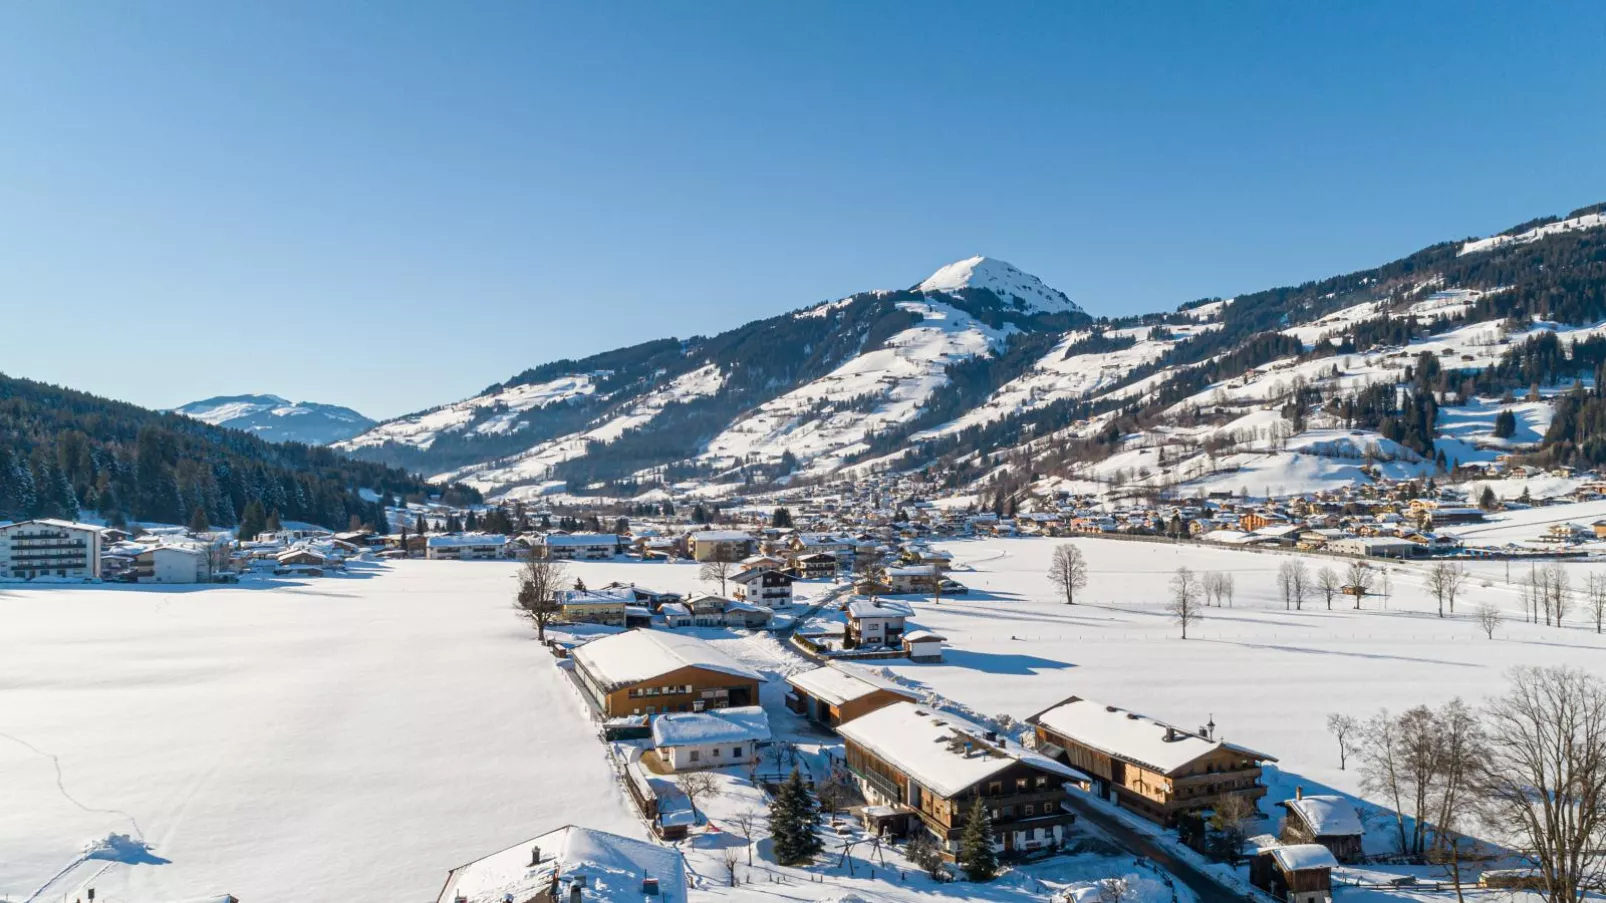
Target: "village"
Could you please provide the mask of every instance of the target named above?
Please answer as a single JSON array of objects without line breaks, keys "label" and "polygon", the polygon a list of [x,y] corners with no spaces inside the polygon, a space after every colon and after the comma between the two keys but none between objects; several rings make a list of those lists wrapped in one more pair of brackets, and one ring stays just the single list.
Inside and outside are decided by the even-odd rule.
[{"label": "village", "polygon": [[[1510,569],[1588,563],[1606,528],[1600,481],[1584,476],[1560,497],[1480,503],[1453,489],[1413,483],[1334,490],[1286,499],[1206,498],[1150,505],[1069,496],[1033,511],[983,511],[933,504],[892,479],[740,505],[687,500],[685,512],[504,505],[461,509],[420,501],[388,512],[403,529],[330,531],[275,523],[254,537],[154,525],[132,530],[44,519],[0,526],[0,571],[14,583],[56,590],[121,583],[307,586],[375,574],[413,559],[472,569],[501,561],[519,576],[518,608],[564,681],[573,708],[591,723],[597,750],[649,835],[646,843],[579,820],[452,870],[439,901],[679,899],[721,886],[820,884],[879,900],[950,891],[972,898],[980,881],[1014,899],[1077,899],[1116,892],[1165,900],[1259,894],[1294,903],[1323,903],[1347,885],[1425,894],[1443,886],[1445,866],[1391,849],[1376,827],[1383,810],[1347,794],[1266,777],[1288,767],[1288,750],[1224,740],[1213,718],[1184,726],[1144,714],[1159,697],[1051,681],[1004,710],[980,685],[946,676],[985,655],[974,625],[953,619],[1004,600],[970,548],[978,544],[1006,557],[1073,548],[1107,559],[1106,548],[1211,563],[1199,582],[1206,623],[1246,557],[1267,572],[1260,556],[1337,560],[1355,609],[1389,607],[1390,593],[1431,595],[1436,567],[1456,567],[1459,586]],[[1451,890],[1529,887],[1535,873],[1493,844],[1474,845]],[[1089,571],[1056,580],[1057,557],[1035,570],[1048,598],[1086,589]],[[1081,880],[1055,882],[1055,862],[1081,862]],[[1574,620],[1594,618],[1580,580]],[[1313,576],[1298,605],[1315,609],[1321,592]],[[802,823],[783,850],[783,809]],[[1134,873],[1109,857],[1125,854],[1151,865]],[[1100,587],[1083,604],[1105,602],[1110,588]]]}]

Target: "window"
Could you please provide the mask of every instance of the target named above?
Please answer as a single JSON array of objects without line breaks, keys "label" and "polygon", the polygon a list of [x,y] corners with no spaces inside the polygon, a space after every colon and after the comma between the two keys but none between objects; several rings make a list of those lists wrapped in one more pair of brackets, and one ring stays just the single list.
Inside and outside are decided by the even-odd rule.
[{"label": "window", "polygon": [[1024,791],[1028,789],[1028,779],[1023,777],[1016,780],[1016,791]]},{"label": "window", "polygon": [[700,752],[694,749],[689,751],[689,761],[695,762],[700,759]]},{"label": "window", "polygon": [[1002,809],[1002,817],[1006,819],[1013,818],[1014,816],[1014,806],[1004,806]]},{"label": "window", "polygon": [[1042,788],[1048,786],[1048,779],[1044,776],[1038,776],[1035,783],[1038,788]]},{"label": "window", "polygon": [[1022,806],[1023,817],[1032,817],[1035,813],[1035,805],[1029,803]]},{"label": "window", "polygon": [[742,747],[738,746],[732,749],[731,756],[739,758],[743,755],[742,751]]},{"label": "window", "polygon": [[997,795],[1002,793],[1002,783],[999,781],[993,781],[988,784],[987,792],[991,795]]}]

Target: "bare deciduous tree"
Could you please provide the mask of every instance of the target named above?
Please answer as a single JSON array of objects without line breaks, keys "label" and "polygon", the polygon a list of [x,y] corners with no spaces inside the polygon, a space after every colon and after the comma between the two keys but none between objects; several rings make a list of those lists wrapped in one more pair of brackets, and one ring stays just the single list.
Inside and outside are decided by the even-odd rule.
[{"label": "bare deciduous tree", "polygon": [[554,600],[554,593],[561,589],[566,579],[566,569],[562,563],[540,555],[538,551],[532,549],[519,576],[520,582],[514,605],[521,616],[531,621],[537,629],[538,640],[544,642],[545,627],[556,618],[561,610]]},{"label": "bare deciduous tree", "polygon": [[696,772],[680,776],[677,782],[680,790],[687,798],[692,807],[694,813],[698,812],[697,800],[710,798],[719,792],[719,785],[717,780],[712,774],[705,772]]},{"label": "bare deciduous tree", "polygon": [[1065,596],[1066,604],[1074,604],[1075,593],[1086,587],[1088,580],[1088,568],[1085,557],[1080,549],[1068,542],[1056,547],[1052,555],[1049,573],[1049,580],[1061,589]]},{"label": "bare deciduous tree", "polygon": [[1356,734],[1360,729],[1360,725],[1357,719],[1350,715],[1338,713],[1332,713],[1327,716],[1326,724],[1328,732],[1334,736],[1338,744],[1342,770],[1347,769],[1347,758]]},{"label": "bare deciduous tree", "polygon": [[1302,605],[1311,588],[1311,579],[1307,568],[1302,560],[1295,559],[1284,562],[1279,569],[1279,584],[1285,604],[1285,610],[1290,607],[1302,610]]},{"label": "bare deciduous tree", "polygon": [[1480,604],[1476,612],[1479,625],[1491,641],[1495,632],[1501,625],[1504,619],[1501,610],[1494,604],[1487,602]]},{"label": "bare deciduous tree", "polygon": [[706,582],[718,582],[720,586],[720,595],[725,596],[727,580],[737,569],[724,545],[720,545],[716,549],[711,559],[703,563],[699,572],[699,579]]},{"label": "bare deciduous tree", "polygon": [[1095,891],[1099,903],[1128,903],[1136,897],[1137,893],[1128,878],[1123,876],[1113,876],[1098,880]]},{"label": "bare deciduous tree", "polygon": [[741,852],[733,845],[723,848],[721,860],[727,874],[728,886],[733,887],[737,886],[737,879],[736,872],[742,856]]},{"label": "bare deciduous tree", "polygon": [[1449,602],[1449,609],[1453,614],[1455,598],[1465,580],[1466,574],[1459,564],[1440,561],[1429,570],[1425,585],[1437,600],[1439,617],[1445,617],[1446,602]]},{"label": "bare deciduous tree", "polygon": [[1606,879],[1606,687],[1600,679],[1576,667],[1524,667],[1513,670],[1508,694],[1491,702],[1485,710],[1486,756],[1479,780],[1487,821],[1530,852],[1545,883],[1545,897],[1552,903],[1580,903],[1587,889]]},{"label": "bare deciduous tree", "polygon": [[734,814],[731,819],[732,823],[746,842],[747,850],[747,865],[752,866],[752,848],[756,838],[756,834],[765,824],[767,817],[762,811],[751,809],[743,809]]},{"label": "bare deciduous tree", "polygon": [[1200,604],[1201,588],[1197,577],[1188,567],[1178,567],[1170,583],[1172,596],[1167,609],[1181,629],[1181,639],[1186,639],[1189,625],[1203,620],[1203,612]]},{"label": "bare deciduous tree", "polygon": [[1598,634],[1602,632],[1603,621],[1606,621],[1606,575],[1598,572],[1591,572],[1587,575],[1586,588],[1586,599],[1587,609],[1594,622]]},{"label": "bare deciduous tree", "polygon": [[1356,560],[1349,565],[1346,574],[1347,584],[1355,599],[1354,609],[1360,610],[1365,596],[1370,592],[1374,582],[1374,572],[1364,561]]},{"label": "bare deciduous tree", "polygon": [[1233,575],[1229,573],[1225,573],[1221,575],[1221,588],[1227,602],[1228,607],[1232,607],[1234,599],[1235,581]]},{"label": "bare deciduous tree", "polygon": [[1333,568],[1324,566],[1318,572],[1316,578],[1317,587],[1324,595],[1327,609],[1331,611],[1334,596],[1342,590],[1343,584],[1339,575]]}]

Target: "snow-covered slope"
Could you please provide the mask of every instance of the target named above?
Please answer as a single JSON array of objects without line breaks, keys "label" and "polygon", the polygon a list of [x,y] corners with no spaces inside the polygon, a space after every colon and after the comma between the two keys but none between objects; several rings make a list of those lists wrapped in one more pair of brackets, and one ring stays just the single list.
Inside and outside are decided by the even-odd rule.
[{"label": "snow-covered slope", "polygon": [[1508,245],[1530,243],[1552,235],[1575,230],[1598,228],[1606,225],[1606,213],[1594,212],[1545,224],[1516,234],[1504,234],[1467,242],[1460,249],[1459,254],[1463,255],[1487,251]]},{"label": "snow-covered slope", "polygon": [[503,434],[519,429],[518,415],[530,410],[565,403],[595,392],[594,379],[603,374],[576,374],[545,382],[513,386],[383,423],[336,446],[342,450],[351,451],[390,442],[427,450],[444,434],[470,432],[486,435]]},{"label": "snow-covered slope", "polygon": [[276,395],[239,395],[214,397],[190,403],[173,410],[179,413],[210,424],[250,432],[266,440],[276,442],[292,441],[312,445],[326,445],[354,436],[373,426],[376,422],[349,408],[311,402],[291,402]]}]

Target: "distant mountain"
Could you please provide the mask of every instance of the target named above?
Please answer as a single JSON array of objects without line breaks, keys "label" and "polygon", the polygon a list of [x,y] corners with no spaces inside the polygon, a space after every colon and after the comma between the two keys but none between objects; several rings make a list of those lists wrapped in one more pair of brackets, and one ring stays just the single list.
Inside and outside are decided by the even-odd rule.
[{"label": "distant mountain", "polygon": [[1606,465],[1606,204],[1521,224],[1491,238],[1442,242],[1380,266],[1296,285],[1182,304],[1177,310],[1096,320],[1062,293],[1004,261],[977,256],[949,264],[907,289],[863,292],[752,322],[712,337],[670,338],[530,369],[471,398],[383,423],[335,446],[349,453],[466,484],[488,495],[531,496],[557,491],[628,499],[661,490],[730,497],[850,472],[923,470],[951,494],[993,502],[1072,491],[1113,495],[1282,494],[1391,477],[1449,475],[1515,453],[1541,464]]},{"label": "distant mountain", "polygon": [[[0,374],[0,518],[101,516],[112,522],[127,520],[189,524],[199,510],[212,527],[233,527],[253,511],[258,518],[276,511],[283,521],[304,521],[344,530],[352,521],[384,528],[383,501],[442,491],[399,469],[345,457],[327,448],[275,443],[169,412],[159,412],[65,388]],[[478,499],[477,492],[447,489],[447,497],[460,501]]]},{"label": "distant mountain", "polygon": [[210,424],[250,432],[267,441],[278,442],[292,441],[310,445],[327,445],[357,435],[374,426],[376,422],[349,408],[311,402],[291,402],[276,395],[238,395],[215,397],[189,403],[174,411]]},{"label": "distant mountain", "polygon": [[[1066,296],[1003,261],[978,256],[944,267],[911,289],[865,292],[747,324],[716,336],[661,340],[576,360],[559,361],[530,370],[469,399],[389,421],[334,446],[349,453],[468,483],[484,490],[536,492],[555,484],[639,483],[642,472],[654,472],[654,479],[720,481],[774,478],[793,471],[822,475],[898,436],[962,410],[1069,328],[1091,325],[1092,319]],[[966,370],[964,383],[940,392],[958,370]]]}]

